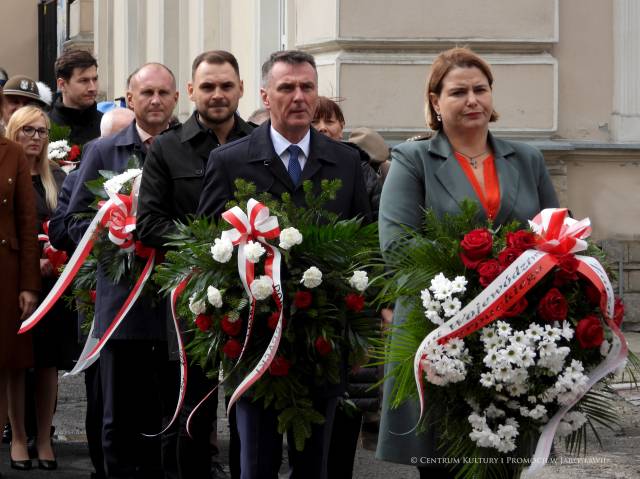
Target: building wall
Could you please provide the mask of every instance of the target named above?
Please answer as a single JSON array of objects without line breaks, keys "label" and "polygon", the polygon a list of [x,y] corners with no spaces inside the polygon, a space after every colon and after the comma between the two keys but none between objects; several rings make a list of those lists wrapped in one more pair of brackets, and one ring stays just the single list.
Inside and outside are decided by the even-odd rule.
[{"label": "building wall", "polygon": [[4,68],[10,76],[21,74],[37,79],[38,75],[38,17],[37,2],[33,0],[29,1],[21,0],[3,0],[0,9],[0,14],[3,20],[0,30],[0,45],[2,45],[2,53],[0,57],[0,66]]}]

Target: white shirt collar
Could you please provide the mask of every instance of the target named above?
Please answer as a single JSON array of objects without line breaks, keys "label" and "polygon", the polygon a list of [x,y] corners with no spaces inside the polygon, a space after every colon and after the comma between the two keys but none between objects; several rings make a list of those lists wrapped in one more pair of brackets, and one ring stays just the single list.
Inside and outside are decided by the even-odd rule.
[{"label": "white shirt collar", "polygon": [[[283,154],[292,143],[283,136],[271,125],[270,128],[270,134],[274,149],[277,155],[282,158]],[[301,148],[302,152],[304,153],[305,159],[309,157],[310,143],[310,128],[304,137],[296,145]]]}]

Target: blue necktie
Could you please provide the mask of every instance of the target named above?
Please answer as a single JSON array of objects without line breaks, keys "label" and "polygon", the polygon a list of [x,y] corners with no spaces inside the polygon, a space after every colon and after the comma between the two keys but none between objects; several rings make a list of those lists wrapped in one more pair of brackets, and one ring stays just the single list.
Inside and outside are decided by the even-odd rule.
[{"label": "blue necktie", "polygon": [[300,153],[302,153],[301,148],[296,145],[291,144],[287,149],[289,151],[289,155],[288,172],[292,180],[294,185],[297,186],[300,180],[302,171],[300,163],[298,158]]}]

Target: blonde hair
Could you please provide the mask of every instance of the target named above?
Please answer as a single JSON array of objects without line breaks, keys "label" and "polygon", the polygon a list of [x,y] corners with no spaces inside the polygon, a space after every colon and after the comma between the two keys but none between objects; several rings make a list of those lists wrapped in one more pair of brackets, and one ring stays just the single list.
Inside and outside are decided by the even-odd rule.
[{"label": "blonde hair", "polygon": [[[48,159],[48,148],[49,140],[48,135],[43,139],[43,148],[35,163],[35,168],[40,176],[45,192],[45,198],[47,206],[52,210],[56,209],[57,203],[58,187],[53,176],[51,169],[51,163]],[[17,110],[11,117],[6,127],[6,137],[19,143],[18,136],[19,131],[26,125],[39,119],[40,117],[44,119],[47,129],[50,129],[50,122],[48,116],[39,107],[33,106],[26,106]]]}]

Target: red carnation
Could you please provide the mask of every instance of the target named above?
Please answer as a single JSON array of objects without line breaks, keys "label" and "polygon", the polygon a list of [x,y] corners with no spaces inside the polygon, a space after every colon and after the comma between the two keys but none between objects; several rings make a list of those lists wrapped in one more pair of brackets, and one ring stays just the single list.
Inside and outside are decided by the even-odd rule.
[{"label": "red carnation", "polygon": [[345,298],[346,307],[350,310],[356,312],[360,312],[364,307],[365,299],[363,295],[352,293],[348,293]]},{"label": "red carnation", "polygon": [[320,356],[325,356],[329,354],[333,349],[332,344],[327,339],[320,335],[315,342],[315,348]]},{"label": "red carnation", "polygon": [[568,302],[561,292],[556,288],[551,288],[540,301],[537,311],[543,320],[551,322],[556,321],[562,321],[566,319],[568,312]]},{"label": "red carnation", "polygon": [[196,316],[195,322],[196,326],[203,332],[207,331],[211,328],[212,324],[212,318],[208,315],[204,314],[200,314]]},{"label": "red carnation", "polygon": [[466,234],[463,238],[460,244],[462,251],[460,254],[461,259],[466,267],[471,269],[475,269],[481,261],[485,259],[491,252],[493,244],[493,239],[491,233],[486,229],[476,229]]},{"label": "red carnation", "polygon": [[[267,321],[267,325],[271,330],[275,330],[276,327],[280,316],[279,312],[274,312],[268,317]],[[282,322],[282,329],[284,329],[286,325],[286,319],[283,315]]]},{"label": "red carnation", "polygon": [[618,327],[621,327],[624,317],[625,308],[621,298],[617,297],[615,301],[614,311],[614,315],[613,320]]},{"label": "red carnation", "polygon": [[506,238],[507,246],[509,247],[518,249],[522,251],[533,248],[536,244],[536,236],[531,232],[524,230],[519,230],[519,231],[507,233]]},{"label": "red carnation", "polygon": [[226,314],[221,321],[221,328],[226,334],[230,336],[234,336],[238,335],[240,331],[242,326],[242,322],[239,318],[235,321],[231,322]]},{"label": "red carnation", "polygon": [[516,317],[520,315],[525,311],[528,306],[528,302],[524,296],[519,301],[514,304],[507,310],[503,313],[503,317],[509,318]]},{"label": "red carnation", "polygon": [[231,359],[235,359],[239,357],[242,349],[240,342],[235,339],[229,339],[225,344],[222,350],[227,357]]},{"label": "red carnation", "polygon": [[67,161],[76,161],[76,160],[81,153],[81,151],[80,147],[76,144],[75,144],[73,145],[72,145],[69,152],[67,156]]},{"label": "red carnation", "polygon": [[273,376],[284,376],[288,375],[290,364],[288,360],[282,356],[278,355],[273,359],[269,368],[269,373]]},{"label": "red carnation", "polygon": [[96,301],[96,290],[90,290],[89,293],[89,297],[92,303],[95,303]]},{"label": "red carnation", "polygon": [[498,260],[493,259],[489,259],[482,262],[478,265],[477,270],[480,276],[479,281],[483,287],[487,287],[503,270],[503,268],[500,264]]},{"label": "red carnation", "polygon": [[505,268],[515,261],[521,254],[522,250],[512,247],[507,247],[498,254],[498,260],[503,268]]},{"label": "red carnation", "polygon": [[66,262],[68,258],[67,253],[64,251],[57,250],[53,248],[46,248],[45,253],[51,264],[55,275],[60,274],[60,269]]},{"label": "red carnation", "polygon": [[313,298],[312,294],[307,291],[296,291],[294,299],[294,305],[299,309],[307,309],[311,306]]},{"label": "red carnation", "polygon": [[601,345],[604,339],[604,332],[600,321],[598,317],[594,315],[589,315],[577,322],[576,331],[576,337],[582,348],[587,349],[597,348]]}]

